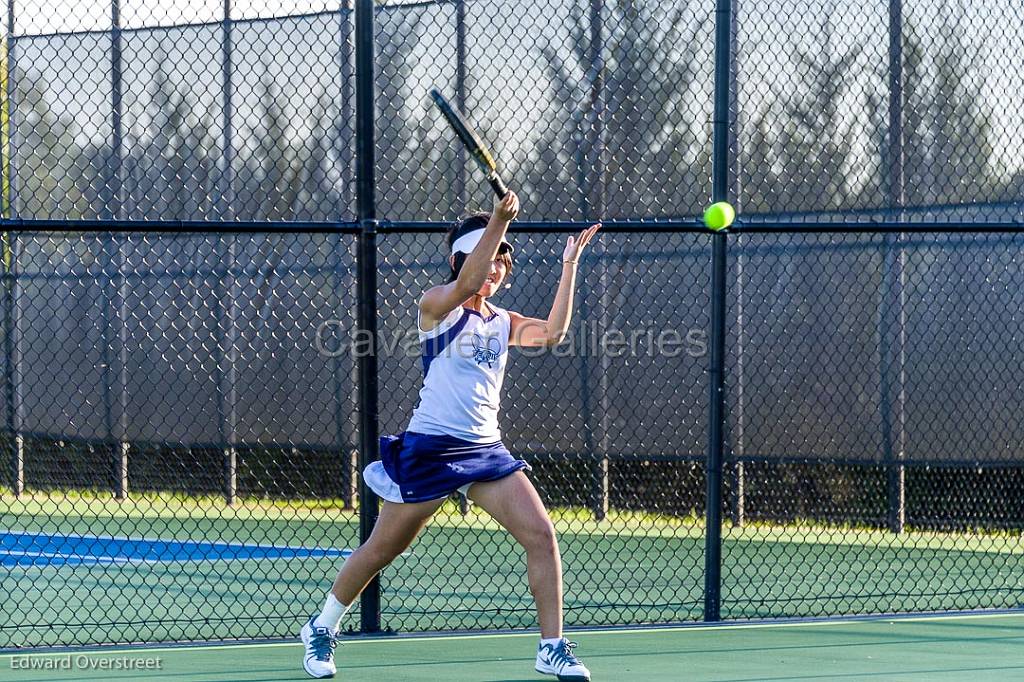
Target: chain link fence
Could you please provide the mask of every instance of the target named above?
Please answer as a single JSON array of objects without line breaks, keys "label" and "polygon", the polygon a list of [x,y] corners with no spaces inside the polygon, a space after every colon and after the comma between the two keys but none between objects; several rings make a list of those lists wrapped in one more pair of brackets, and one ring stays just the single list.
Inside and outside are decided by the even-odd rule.
[{"label": "chain link fence", "polygon": [[[1010,577],[1020,548],[1022,509],[1018,502],[1021,482],[1020,423],[1012,385],[1021,380],[1018,362],[1021,237],[1014,233],[881,233],[743,234],[731,241],[727,375],[728,417],[726,543],[735,539],[743,549],[734,562],[723,562],[723,573],[734,573],[736,583],[723,594],[723,612],[736,617],[1016,607],[1020,604],[1020,589]],[[754,565],[782,560],[788,570],[767,585],[748,582]],[[750,527],[777,526],[767,543],[746,542]],[[862,530],[887,529],[890,533],[865,553]],[[970,545],[949,544],[953,537],[972,538]]]},{"label": "chain link fence", "polygon": [[[1019,568],[1024,512],[1020,387],[1022,196],[1021,10],[1006,2],[787,2],[768,5],[626,0],[371,2],[286,6],[255,1],[123,5],[116,0],[60,11],[9,1],[2,26],[2,225],[0,579],[6,589],[0,647],[290,637],[320,602],[336,567],[369,531],[377,501],[360,495],[359,468],[375,456],[375,436],[404,430],[422,381],[413,310],[420,292],[448,276],[443,230],[459,213],[486,205],[486,187],[426,99],[436,85],[468,113],[524,201],[512,274],[496,305],[543,318],[557,285],[557,255],[566,235],[599,218],[606,226],[580,266],[574,323],[564,345],[542,352],[512,349],[501,425],[510,451],[524,458],[557,526],[565,566],[567,626],[1020,607],[1024,594]],[[522,551],[484,513],[455,496],[342,625],[352,632],[535,627]],[[712,236],[695,219],[711,198],[732,200],[741,216],[733,230]]]}]

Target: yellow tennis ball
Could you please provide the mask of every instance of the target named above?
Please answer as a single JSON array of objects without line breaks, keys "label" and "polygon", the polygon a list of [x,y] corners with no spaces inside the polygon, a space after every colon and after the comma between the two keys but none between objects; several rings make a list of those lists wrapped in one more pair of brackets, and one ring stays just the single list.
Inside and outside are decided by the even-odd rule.
[{"label": "yellow tennis ball", "polygon": [[729,227],[735,219],[735,209],[727,202],[717,202],[708,207],[705,211],[703,216],[705,225],[710,229],[717,231]]}]

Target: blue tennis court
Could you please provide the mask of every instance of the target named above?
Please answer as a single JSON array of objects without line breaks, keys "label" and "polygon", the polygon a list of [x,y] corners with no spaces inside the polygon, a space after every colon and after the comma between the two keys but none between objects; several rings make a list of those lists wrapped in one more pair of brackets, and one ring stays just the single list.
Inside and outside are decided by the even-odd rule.
[{"label": "blue tennis court", "polygon": [[123,538],[87,535],[55,535],[38,533],[3,531],[0,535],[0,566],[48,566],[145,563],[172,563],[235,560],[346,557],[352,552],[348,549],[323,549],[294,546],[198,541]]}]

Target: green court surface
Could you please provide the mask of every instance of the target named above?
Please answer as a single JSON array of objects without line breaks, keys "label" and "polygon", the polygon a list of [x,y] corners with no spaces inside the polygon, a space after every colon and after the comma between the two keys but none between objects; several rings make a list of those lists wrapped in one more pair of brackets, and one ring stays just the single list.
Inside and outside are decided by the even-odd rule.
[{"label": "green court surface", "polygon": [[[156,644],[161,642],[292,637],[320,602],[341,560],[320,558],[89,565],[55,562],[45,566],[18,566],[0,573],[0,641],[12,648],[139,641]],[[792,526],[725,528],[721,618],[728,620],[849,614],[1014,609],[1024,604],[1021,537],[1004,535],[972,536],[907,532],[899,536],[871,530]],[[695,621],[703,619],[703,527],[700,520],[620,514],[597,523],[578,510],[553,510],[565,564],[567,628]],[[383,573],[382,626],[406,634],[418,632],[536,628],[533,603],[525,582],[522,552],[505,532],[475,509],[463,518],[452,504],[439,514],[412,548]],[[0,523],[9,531],[55,534],[116,532],[117,536],[190,540],[228,540],[350,549],[358,543],[357,514],[326,507],[246,503],[227,510],[215,501],[138,496],[124,504],[96,499],[15,501],[4,497]],[[350,621],[358,624],[358,608]]]},{"label": "green court surface", "polygon": [[[596,682],[669,681],[749,682],[765,680],[1024,680],[1024,613],[967,615],[681,627],[673,629],[583,631],[571,633]],[[100,651],[0,656],[0,680],[63,682],[77,680],[165,680],[205,682],[238,682],[309,679],[300,668],[301,647],[292,643],[169,648],[119,648]],[[335,679],[367,681],[526,682],[550,679],[532,671],[536,634],[515,634],[347,639],[339,650],[339,676]],[[124,660],[141,661],[160,669],[124,672]],[[100,670],[101,661],[123,670]],[[65,660],[70,669],[52,668]],[[38,669],[48,659],[51,669]]]}]

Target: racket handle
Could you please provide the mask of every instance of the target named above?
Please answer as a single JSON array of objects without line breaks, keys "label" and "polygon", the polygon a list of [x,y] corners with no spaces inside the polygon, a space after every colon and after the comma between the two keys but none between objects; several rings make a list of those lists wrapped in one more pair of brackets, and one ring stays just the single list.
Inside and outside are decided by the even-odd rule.
[{"label": "racket handle", "polygon": [[498,198],[503,199],[509,192],[508,188],[500,177],[495,172],[487,176],[488,181]]}]

